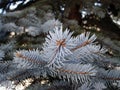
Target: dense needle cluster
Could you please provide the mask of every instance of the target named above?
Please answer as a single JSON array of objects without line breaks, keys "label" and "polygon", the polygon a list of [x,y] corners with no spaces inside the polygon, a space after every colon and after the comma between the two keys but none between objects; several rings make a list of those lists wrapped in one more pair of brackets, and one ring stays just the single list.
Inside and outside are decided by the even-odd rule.
[{"label": "dense needle cluster", "polygon": [[[105,88],[114,88],[118,89],[120,85],[120,75],[120,70],[118,69],[119,65],[116,66],[116,64],[109,61],[109,58],[106,57],[105,54],[108,50],[102,47],[97,43],[96,42],[96,38],[95,34],[90,36],[90,32],[84,32],[79,35],[75,37],[71,35],[75,32],[71,32],[67,29],[63,30],[63,26],[62,25],[60,26],[56,26],[53,31],[50,31],[45,39],[45,42],[41,51],[37,49],[35,50],[19,50],[15,52],[13,61],[5,62],[0,63],[0,64],[2,68],[0,68],[0,79],[1,85],[5,85],[4,86],[8,85],[8,82],[13,81],[20,81],[20,82],[28,78],[39,78],[43,77],[46,78],[50,76],[53,78],[57,77],[63,80],[67,81],[73,85],[76,85],[73,83],[77,83],[76,88],[73,89],[76,90],[101,90]],[[0,54],[0,59],[2,59],[2,51]],[[117,84],[117,86],[116,87],[113,85]]]}]

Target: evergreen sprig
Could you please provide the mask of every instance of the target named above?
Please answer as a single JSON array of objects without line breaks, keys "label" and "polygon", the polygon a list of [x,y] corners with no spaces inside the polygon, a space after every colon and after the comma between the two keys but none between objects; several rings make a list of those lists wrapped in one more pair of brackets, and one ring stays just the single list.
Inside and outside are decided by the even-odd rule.
[{"label": "evergreen sprig", "polygon": [[[96,38],[98,38],[94,35],[90,35],[90,32],[85,32],[75,37],[72,36],[73,32],[71,32],[68,29],[64,30],[62,25],[60,26],[56,26],[53,31],[49,31],[49,32],[47,36],[43,45],[43,48],[40,52],[38,49],[34,50],[17,50],[14,54],[14,58],[12,61],[8,62],[1,61],[0,66],[1,64],[0,79],[1,84],[2,86],[4,81],[5,85],[7,85],[8,81],[20,81],[24,80],[28,78],[41,78],[41,76],[45,78],[49,77],[50,76],[53,78],[57,77],[61,79],[69,82],[74,83],[74,82],[78,84],[77,88],[79,89],[77,90],[91,90],[93,87],[93,90],[101,90],[107,87],[111,86],[111,88],[114,83],[118,83],[120,79],[120,73],[118,69],[119,64],[118,66],[117,64],[117,69],[115,65],[106,59],[105,54],[108,50],[106,49],[97,43],[96,42]],[[0,52],[0,56],[1,60],[4,55]],[[109,68],[110,64],[111,65],[113,64],[114,68]],[[104,65],[105,61],[109,64]]]}]

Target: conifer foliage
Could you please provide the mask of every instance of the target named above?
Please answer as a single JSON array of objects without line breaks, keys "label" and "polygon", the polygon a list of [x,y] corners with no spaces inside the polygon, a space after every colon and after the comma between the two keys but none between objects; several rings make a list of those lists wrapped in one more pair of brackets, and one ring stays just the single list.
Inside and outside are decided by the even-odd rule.
[{"label": "conifer foliage", "polygon": [[[31,50],[19,50],[15,51],[13,60],[7,61],[1,60],[5,57],[5,52],[1,50],[0,53],[0,57],[1,61],[0,64],[0,85],[8,88],[12,88],[15,84],[15,82],[21,82],[26,79],[33,78],[33,79],[38,78],[46,78],[50,77],[54,78],[58,78],[72,84],[73,86],[76,85],[73,89],[74,90],[102,90],[106,88],[107,89],[119,89],[120,75],[119,65],[115,65],[117,64],[111,62],[104,54],[108,51],[107,50],[96,42],[96,38],[97,38],[95,34],[91,35],[90,32],[84,32],[74,38],[72,34],[75,32],[71,32],[69,31],[71,30],[67,29],[64,30],[62,24],[59,26],[55,26],[54,30],[48,32],[47,37],[46,35],[45,41],[43,45],[42,50],[37,49]],[[64,86],[57,82],[55,83],[58,83],[58,86]],[[43,90],[47,90],[45,89],[40,89]]]},{"label": "conifer foliage", "polygon": [[[6,14],[0,15],[0,90],[2,90],[1,87],[3,87],[7,90],[24,90],[19,87],[19,85],[25,86],[25,90],[105,90],[103,89],[110,90],[120,90],[120,62],[118,58],[111,58],[108,54],[108,48],[103,44],[102,46],[98,41],[97,36],[91,32],[83,32],[79,25],[78,25],[77,21],[73,20],[61,19],[56,17],[57,12],[53,12],[51,6],[49,5],[42,6],[42,4],[39,4],[40,7],[33,7],[27,8],[23,10],[11,12],[7,12]],[[94,13],[104,19],[105,14],[101,14],[101,10],[98,6],[94,6],[90,3],[87,4],[90,5],[87,9],[94,8],[93,14]],[[78,30],[72,29],[65,28],[73,25],[73,23]],[[44,0],[35,0],[37,1],[44,2]],[[86,4],[88,3],[86,1],[92,2],[87,0],[83,3]],[[45,0],[46,3],[49,0]],[[70,7],[67,4],[66,7]],[[87,10],[85,7],[83,10]],[[31,85],[25,85],[29,83]],[[78,32],[76,36],[76,31]],[[57,18],[58,20],[54,19]],[[112,42],[111,45],[112,48]],[[72,0],[67,0],[70,1]],[[54,9],[55,11],[55,6]],[[107,41],[108,42],[111,40]]]}]

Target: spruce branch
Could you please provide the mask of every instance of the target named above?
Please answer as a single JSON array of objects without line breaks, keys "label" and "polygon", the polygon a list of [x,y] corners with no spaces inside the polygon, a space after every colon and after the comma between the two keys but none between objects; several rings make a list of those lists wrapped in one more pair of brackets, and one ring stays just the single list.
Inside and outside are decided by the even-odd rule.
[{"label": "spruce branch", "polygon": [[76,47],[70,50],[75,51],[77,49],[78,49],[85,46],[94,42],[97,37],[96,38],[95,34],[91,36],[90,37],[90,32],[84,32],[82,33],[75,38]]},{"label": "spruce branch", "polygon": [[116,80],[120,80],[120,70],[113,69],[111,70],[105,70],[99,69],[101,70],[97,73],[97,77],[103,79],[108,80],[112,80],[110,81],[114,80],[112,81]]},{"label": "spruce branch", "polygon": [[79,64],[67,63],[64,65],[65,66],[59,69],[57,69],[58,73],[58,77],[59,76],[63,77],[63,79],[71,80],[72,82],[76,82],[83,83],[91,80],[91,76],[95,76],[97,72],[95,69],[95,67],[89,64]]},{"label": "spruce branch", "polygon": [[[72,36],[73,32],[71,32],[67,29],[63,30],[63,26],[62,25],[60,26],[56,26],[53,31],[50,31],[45,39],[45,43],[43,44],[43,48],[40,52],[38,49],[34,50],[19,50],[14,53],[14,57],[13,61],[4,63],[3,60],[0,64],[0,79],[1,85],[4,81],[6,84],[10,81],[21,81],[26,79],[27,78],[34,78],[32,77],[38,78],[45,77],[45,78],[50,76],[53,77],[59,77],[59,78],[64,80],[68,80],[68,82],[75,82],[80,85],[76,86],[80,88],[77,89],[84,90],[84,89],[89,90],[93,89],[94,90],[101,90],[109,86],[110,85],[111,87],[114,82],[117,83],[120,79],[119,65],[113,65],[116,64],[108,61],[104,55],[107,51],[107,49],[96,43],[96,38],[95,34],[91,35],[90,36],[90,32],[83,33],[75,37]],[[0,55],[0,59],[4,58],[5,52],[11,51],[12,47],[8,47],[12,44],[5,44],[7,45],[2,45],[0,46],[1,50]],[[4,52],[2,54],[2,51],[6,51]],[[114,66],[113,67],[113,68],[110,67]],[[38,34],[33,34],[36,35]],[[100,80],[99,82],[97,81]]]},{"label": "spruce branch", "polygon": [[61,62],[65,60],[64,57],[73,53],[69,50],[74,46],[73,41],[75,40],[71,38],[72,33],[71,33],[66,29],[63,33],[63,28],[62,26],[60,27],[55,27],[54,32],[48,32],[51,34],[47,35],[46,42],[44,43],[43,52],[44,50],[44,55],[43,55],[48,61],[48,66],[55,64],[59,67],[60,66],[62,66],[59,64],[64,64]]},{"label": "spruce branch", "polygon": [[16,67],[21,68],[26,68],[27,69],[34,68],[38,67],[38,68],[42,67],[46,64],[46,60],[45,62],[40,55],[40,52],[37,50],[30,51],[24,50],[20,50],[22,51],[18,51],[15,53],[14,62],[18,64],[18,66]]}]

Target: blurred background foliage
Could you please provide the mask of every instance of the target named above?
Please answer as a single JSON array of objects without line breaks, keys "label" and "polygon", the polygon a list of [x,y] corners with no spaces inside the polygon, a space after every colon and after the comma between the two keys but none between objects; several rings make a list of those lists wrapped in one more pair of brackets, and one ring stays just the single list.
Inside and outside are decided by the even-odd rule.
[{"label": "blurred background foliage", "polygon": [[[0,0],[0,8],[1,14],[5,14],[11,12],[13,12],[21,10],[30,9],[28,8],[33,7],[36,9],[35,14],[38,15],[36,16],[41,18],[44,16],[45,12],[52,12],[52,14],[54,14],[56,19],[59,19],[64,25],[64,27],[67,27],[75,31],[74,35],[78,35],[79,34],[83,31],[88,31],[92,32],[97,33],[100,42],[105,44],[106,45],[111,49],[112,47],[114,50],[114,51],[120,52],[120,12],[120,0]],[[25,16],[26,13],[23,13],[25,14],[21,16]]]}]

